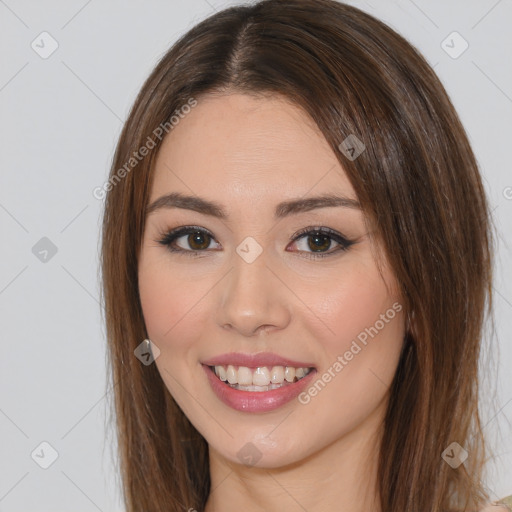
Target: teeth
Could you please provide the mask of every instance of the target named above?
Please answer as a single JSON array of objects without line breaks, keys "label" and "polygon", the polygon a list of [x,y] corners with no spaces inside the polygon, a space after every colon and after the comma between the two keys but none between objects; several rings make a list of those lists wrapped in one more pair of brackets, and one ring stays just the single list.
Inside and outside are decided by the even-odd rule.
[{"label": "teeth", "polygon": [[228,365],[226,373],[227,373],[227,381],[231,384],[236,384],[238,381],[238,374],[235,368],[231,365]]},{"label": "teeth", "polygon": [[[258,386],[268,386],[270,383],[270,371],[265,367],[257,368],[251,376],[253,385]],[[239,377],[241,372],[244,367],[240,367],[239,370]],[[252,384],[249,383],[239,382],[239,384]]]},{"label": "teeth", "polygon": [[272,384],[281,383],[284,381],[284,368],[281,366],[274,366],[271,371],[271,376],[270,376]]},{"label": "teeth", "polygon": [[284,374],[284,377],[287,382],[293,382],[295,378],[295,368],[291,367],[286,367]]},{"label": "teeth", "polygon": [[241,385],[252,385],[253,383],[253,376],[252,372],[249,368],[245,367],[239,367],[238,372],[238,384]]},{"label": "teeth", "polygon": [[220,380],[225,381],[227,380],[227,373],[224,367],[222,366],[219,366],[215,367],[215,372],[220,379]]},{"label": "teeth", "polygon": [[232,387],[249,391],[265,391],[281,387],[285,383],[291,383],[305,377],[313,368],[300,368],[277,366],[271,368],[265,367],[259,367],[254,370],[244,366],[236,367],[233,365],[227,365],[227,367],[223,366],[214,366],[214,372],[221,381],[228,382]]}]

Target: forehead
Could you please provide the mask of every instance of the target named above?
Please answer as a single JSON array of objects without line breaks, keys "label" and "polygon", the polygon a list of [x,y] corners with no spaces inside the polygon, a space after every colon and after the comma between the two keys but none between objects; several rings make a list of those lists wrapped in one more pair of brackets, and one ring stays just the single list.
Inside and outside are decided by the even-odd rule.
[{"label": "forehead", "polygon": [[301,108],[278,96],[257,97],[241,94],[209,95],[199,98],[197,105],[186,114],[165,138],[157,156],[151,199],[174,190],[203,195],[262,200],[276,194],[280,198],[304,196],[311,192],[339,192],[348,197],[355,197],[352,187],[334,153],[315,123]]}]

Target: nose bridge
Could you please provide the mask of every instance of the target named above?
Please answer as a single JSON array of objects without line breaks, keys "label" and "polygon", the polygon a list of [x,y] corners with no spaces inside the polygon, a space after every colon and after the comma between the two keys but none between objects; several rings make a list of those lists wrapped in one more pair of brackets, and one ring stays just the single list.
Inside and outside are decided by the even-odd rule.
[{"label": "nose bridge", "polygon": [[236,249],[236,254],[233,254],[233,266],[223,283],[219,305],[217,323],[224,327],[229,327],[238,331],[247,336],[252,336],[261,326],[280,328],[285,327],[289,321],[289,312],[286,305],[286,299],[283,294],[282,284],[268,267],[269,262],[263,249],[255,240],[248,237]]}]

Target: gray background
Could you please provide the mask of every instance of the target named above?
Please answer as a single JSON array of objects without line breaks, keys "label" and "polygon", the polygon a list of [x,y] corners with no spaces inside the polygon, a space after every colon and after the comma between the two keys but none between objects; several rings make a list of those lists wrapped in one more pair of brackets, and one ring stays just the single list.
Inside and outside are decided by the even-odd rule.
[{"label": "gray background", "polygon": [[[0,307],[2,326],[0,369],[0,511],[122,511],[115,463],[115,440],[106,425],[113,395],[105,379],[105,338],[99,302],[98,255],[102,203],[91,192],[105,182],[116,141],[136,93],[160,57],[179,36],[214,11],[235,3],[218,0],[153,1],[88,0],[58,1],[0,0],[0,42],[2,65],[0,69],[0,144],[0,222],[2,238],[2,264],[0,268]],[[388,23],[420,49],[445,84],[468,132],[482,170],[499,234],[495,288],[497,333],[487,337],[484,353],[497,360],[498,372],[485,376],[490,388],[482,396],[486,400],[495,386],[498,393],[493,409],[485,409],[484,426],[497,455],[489,465],[488,485],[493,498],[512,494],[512,343],[511,227],[512,211],[512,176],[509,169],[512,111],[512,71],[510,67],[512,0],[449,1],[445,0],[370,0],[350,2]],[[53,39],[59,46],[47,59],[40,55],[50,50]],[[59,455],[53,462],[52,449]]]}]

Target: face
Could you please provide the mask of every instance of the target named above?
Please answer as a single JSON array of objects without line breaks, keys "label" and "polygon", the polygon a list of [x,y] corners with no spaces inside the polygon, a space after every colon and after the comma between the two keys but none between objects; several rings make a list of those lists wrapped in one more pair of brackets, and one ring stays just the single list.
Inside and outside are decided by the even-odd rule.
[{"label": "face", "polygon": [[[382,419],[388,390],[398,363],[403,337],[403,312],[394,277],[385,260],[382,276],[377,269],[364,219],[352,187],[336,157],[313,121],[299,108],[278,97],[257,98],[239,94],[204,96],[165,138],[157,158],[139,266],[139,290],[148,336],[160,351],[155,363],[168,390],[216,455],[232,463],[243,462],[262,467],[278,467],[300,461],[357,432],[369,432]],[[309,200],[327,196],[345,199],[328,202]]]}]

